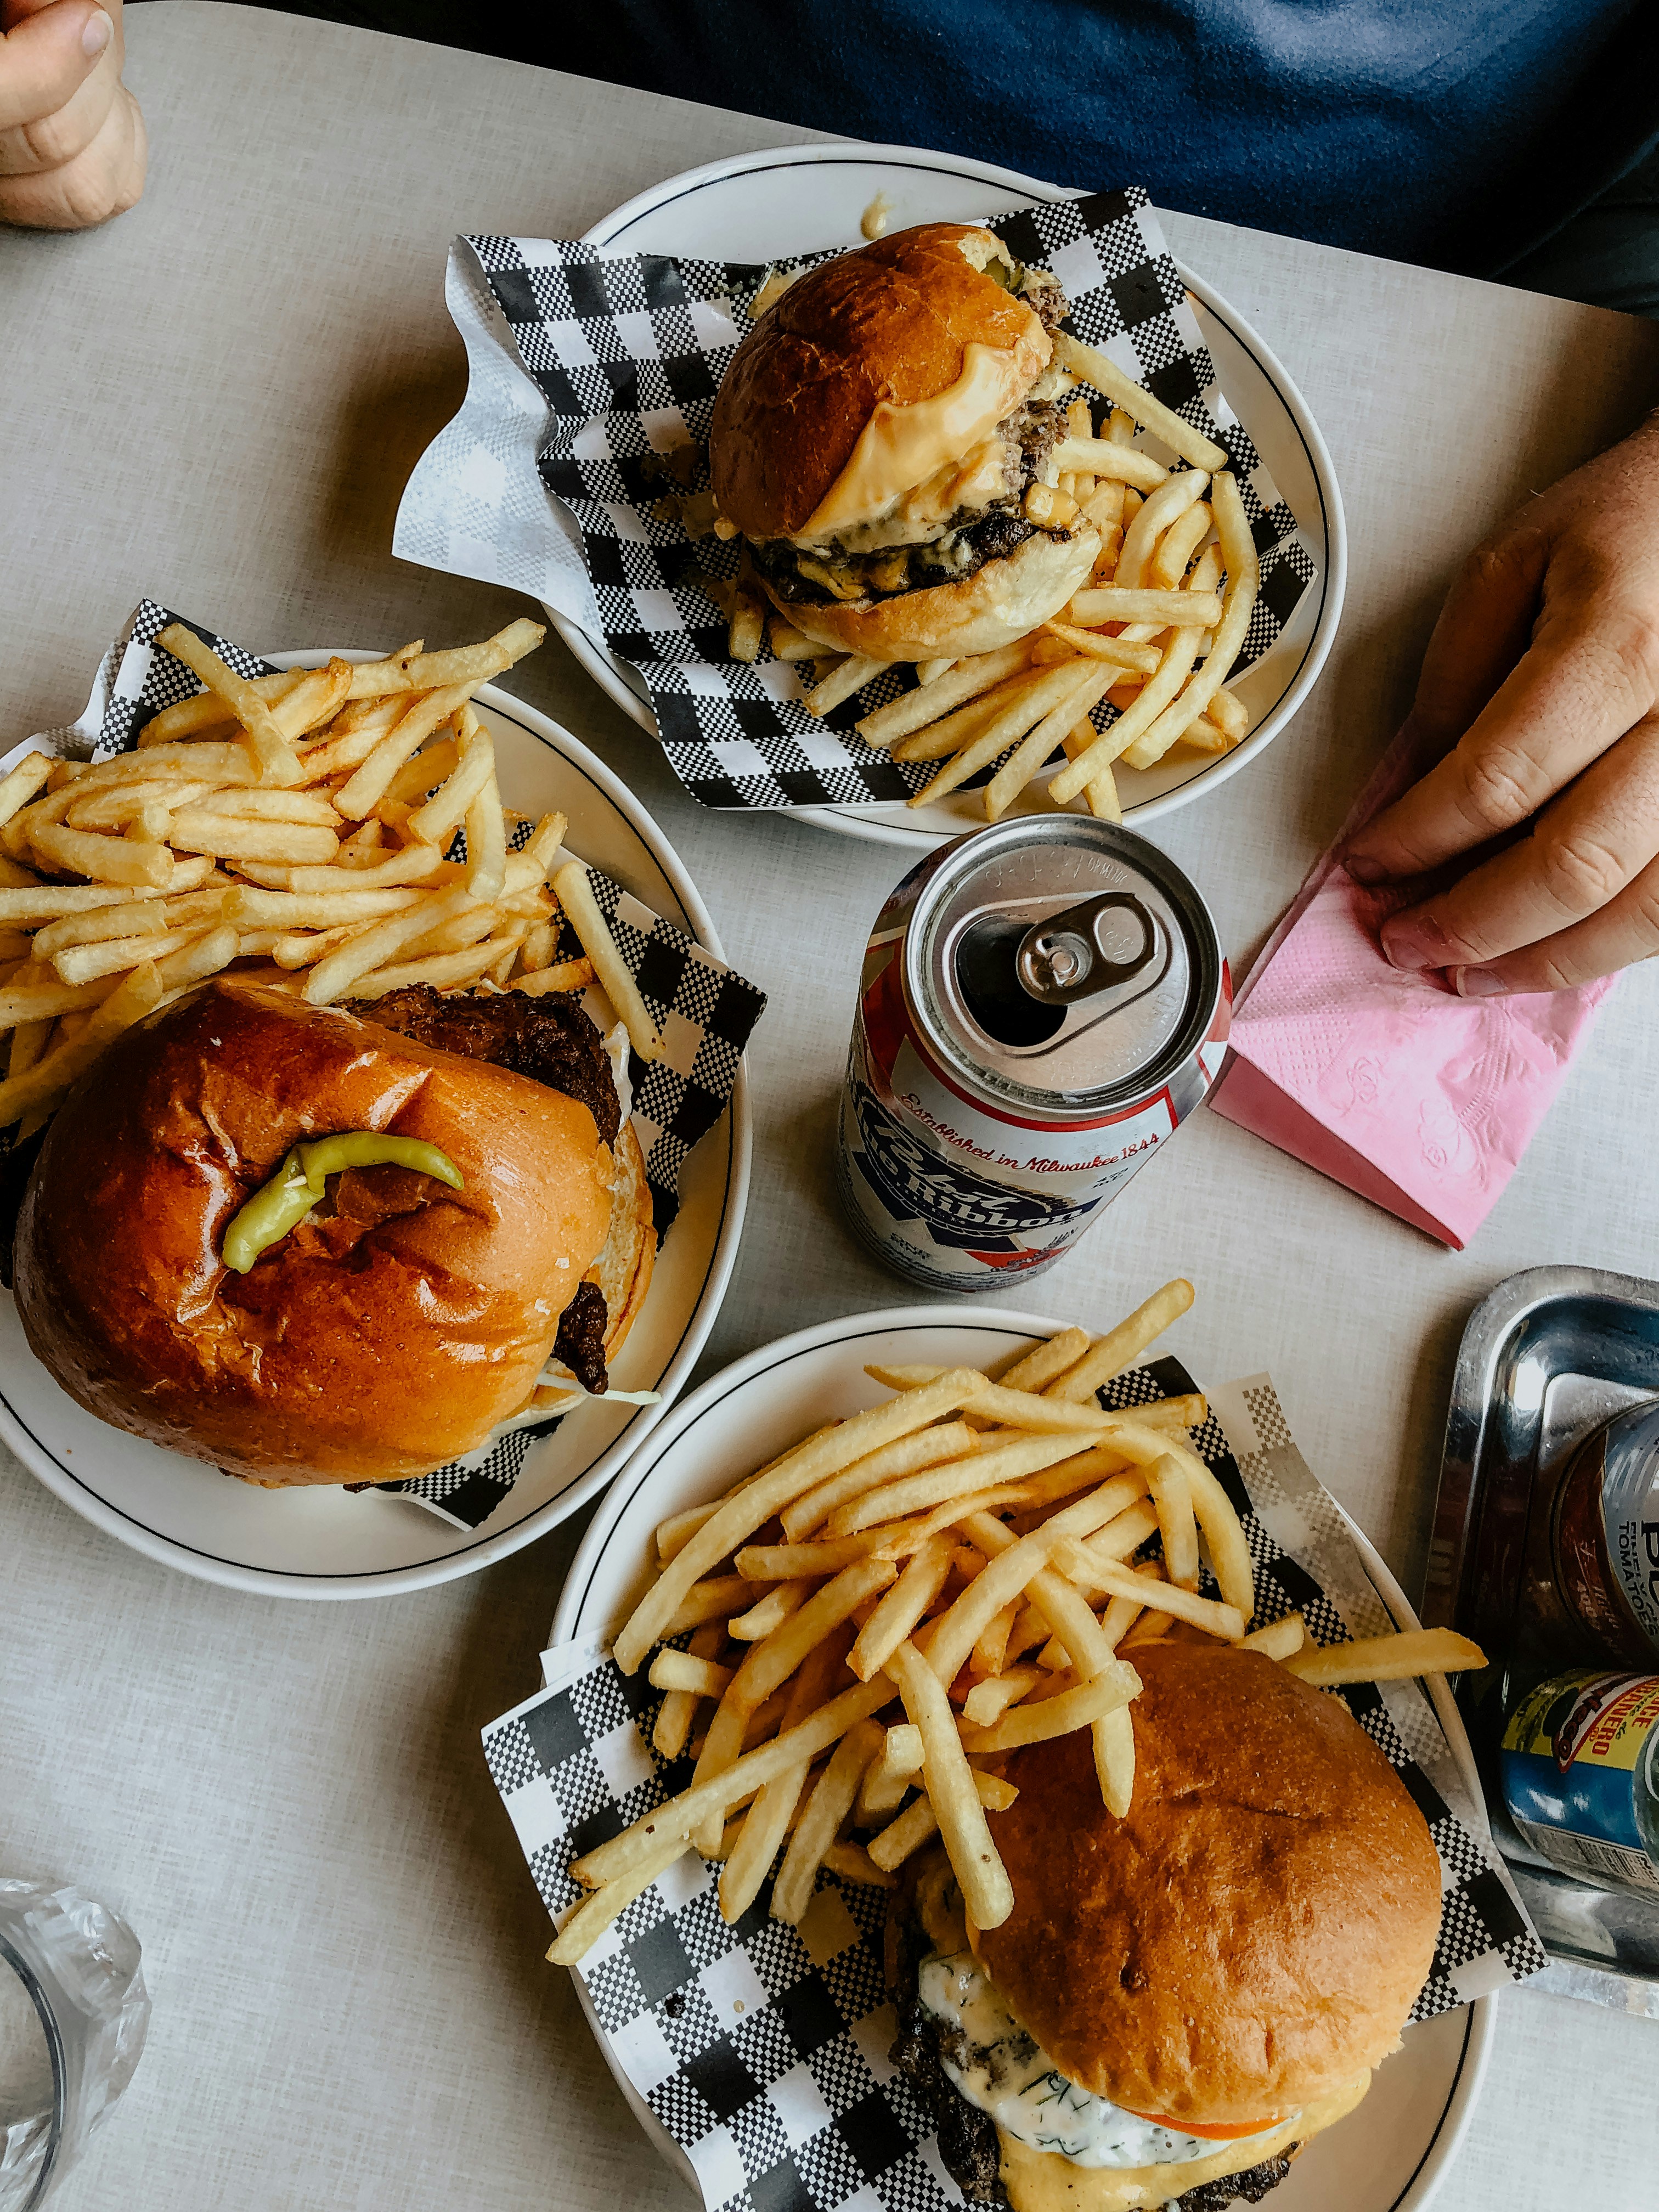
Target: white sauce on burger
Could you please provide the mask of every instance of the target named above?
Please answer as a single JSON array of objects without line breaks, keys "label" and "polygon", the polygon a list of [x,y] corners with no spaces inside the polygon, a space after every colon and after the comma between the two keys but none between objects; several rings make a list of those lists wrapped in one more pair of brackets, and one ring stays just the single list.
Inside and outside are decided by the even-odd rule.
[{"label": "white sauce on burger", "polygon": [[[969,2102],[988,2115],[1003,2132],[1038,2150],[1057,2153],[1083,2167],[1128,2169],[1208,2158],[1222,2148],[1243,2150],[1253,2138],[1243,2136],[1219,2140],[1186,2134],[1127,2111],[1068,2080],[1015,2017],[970,1952],[927,1957],[920,1967],[919,1994],[924,2008],[963,2035],[970,2049],[965,2067],[940,2048],[945,2075]],[[1286,2113],[1261,2131],[1262,2139],[1279,2134],[1291,2115]]]}]

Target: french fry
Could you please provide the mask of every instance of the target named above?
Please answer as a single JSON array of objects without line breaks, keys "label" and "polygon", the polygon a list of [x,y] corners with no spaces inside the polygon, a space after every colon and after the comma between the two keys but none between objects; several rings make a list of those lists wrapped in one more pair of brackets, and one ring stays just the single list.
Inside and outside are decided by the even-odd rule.
[{"label": "french fry", "polygon": [[[325,826],[248,818],[221,813],[204,807],[183,809],[173,815],[167,830],[168,841],[179,851],[295,866],[316,866],[330,860],[338,849],[337,834]],[[167,878],[158,876],[147,878],[166,887]]]},{"label": "french fry", "polygon": [[975,1452],[978,1435],[961,1420],[939,1424],[901,1437],[832,1475],[786,1506],[781,1517],[784,1534],[792,1542],[800,1541],[819,1526],[838,1507],[888,1480]]},{"label": "french fry", "polygon": [[824,1526],[830,1537],[845,1536],[942,1504],[954,1497],[1034,1473],[1075,1454],[1080,1447],[1076,1434],[1022,1436],[963,1462],[945,1463],[886,1484],[836,1510]]},{"label": "french fry", "polygon": [[467,858],[467,887],[475,897],[494,899],[500,895],[504,884],[507,852],[505,823],[496,776],[493,769],[488,781],[467,808],[465,817]]},{"label": "french fry", "polygon": [[473,689],[501,674],[540,645],[546,635],[544,626],[521,617],[482,643],[427,653],[407,647],[386,660],[358,665],[352,669],[350,696],[354,699],[373,699],[388,692],[430,691],[459,684]]},{"label": "french fry", "polygon": [[549,1963],[574,1966],[622,1912],[690,1848],[688,1838],[677,1837],[663,1841],[630,1868],[628,1873],[584,1899],[569,1917],[545,1954]]},{"label": "french fry", "polygon": [[[885,1672],[896,1685],[908,1719],[920,1729],[924,1742],[924,1784],[970,1920],[981,1930],[1000,1927],[1013,1909],[1012,1887],[989,1834],[974,1771],[969,1765],[941,1680],[912,1643],[905,1639],[890,1654]],[[872,1846],[872,1856],[878,1865],[884,1862]]]},{"label": "french fry", "polygon": [[1249,726],[1249,711],[1224,684],[1212,695],[1206,711],[1207,715],[1232,743],[1237,743],[1248,733]]},{"label": "french fry", "polygon": [[1279,1662],[1289,1671],[1314,1687],[1325,1688],[1481,1669],[1488,1663],[1480,1646],[1450,1630],[1437,1627],[1361,1638],[1326,1647],[1306,1646]]},{"label": "french fry", "polygon": [[[1085,799],[1091,813],[1099,818],[1121,822],[1121,807],[1110,764],[1102,767],[1085,789]],[[1063,748],[1069,760],[1075,760],[1091,748],[1097,734],[1091,722],[1086,720],[1079,722],[1064,741]]]},{"label": "french fry", "polygon": [[1223,613],[1200,672],[1192,679],[1174,705],[1165,709],[1137,739],[1132,765],[1146,766],[1161,757],[1209,705],[1228,676],[1243,645],[1259,591],[1259,562],[1237,483],[1231,473],[1224,471],[1213,480],[1212,499],[1216,527],[1227,573]]},{"label": "french fry", "polygon": [[733,1678],[733,1669],[715,1664],[712,1659],[699,1657],[666,1647],[657,1654],[647,1675],[653,1686],[665,1690],[686,1692],[700,1698],[721,1697]]},{"label": "french fry", "polygon": [[152,933],[65,948],[55,956],[52,963],[61,981],[67,985],[81,985],[128,970],[146,960],[158,960],[190,945],[201,932],[201,924],[161,934]]},{"label": "french fry", "polygon": [[866,1850],[854,1842],[842,1840],[831,1844],[824,1853],[823,1863],[825,1869],[842,1880],[863,1886],[891,1889],[896,1886],[895,1876],[877,1868]]},{"label": "french fry", "polygon": [[1035,665],[1023,668],[990,690],[895,743],[891,749],[894,760],[905,763],[947,757],[981,735],[1004,710],[1022,700],[1042,671]]},{"label": "french fry", "polygon": [[822,717],[848,699],[884,671],[885,663],[866,657],[850,653],[822,681],[804,694],[804,702],[809,713]]},{"label": "french fry", "polygon": [[1277,1620],[1253,1632],[1241,1639],[1238,1649],[1258,1651],[1272,1659],[1285,1660],[1301,1650],[1307,1640],[1304,1617],[1298,1610],[1283,1615]]},{"label": "french fry", "polygon": [[1041,1391],[1071,1369],[1088,1349],[1089,1339],[1081,1328],[1071,1327],[1036,1346],[995,1378],[1000,1389],[1027,1392]]},{"label": "french fry", "polygon": [[1068,620],[1084,627],[1103,623],[1154,623],[1164,629],[1176,623],[1206,627],[1220,621],[1224,611],[1223,596],[1212,591],[1199,592],[1170,589],[1137,588],[1133,591],[1115,586],[1079,591],[1069,604]]},{"label": "french fry", "polygon": [[1026,666],[1030,650],[1024,640],[990,653],[960,659],[951,670],[935,683],[903,695],[863,718],[857,726],[860,733],[872,745],[886,745],[908,736],[999,684]]},{"label": "french fry", "polygon": [[774,1633],[804,1604],[811,1585],[806,1578],[776,1584],[744,1612],[735,1615],[727,1621],[727,1633],[735,1640],[756,1645]]},{"label": "french fry", "polygon": [[958,665],[957,659],[939,657],[916,663],[917,684],[924,686],[934,683]]},{"label": "french fry", "polygon": [[1201,498],[1210,484],[1207,474],[1201,470],[1189,469],[1168,477],[1148,498],[1126,532],[1115,574],[1115,587],[1127,591],[1141,588],[1153,550],[1167,528]]},{"label": "french fry", "polygon": [[1137,744],[1187,684],[1205,633],[1196,627],[1171,629],[1158,672],[1150,678],[1115,721],[1095,740],[1094,744],[1063,767],[1051,781],[1048,796],[1056,805],[1069,802],[1117,758],[1131,757]]},{"label": "french fry", "polygon": [[173,623],[160,632],[155,642],[191,671],[208,689],[225,702],[246,732],[264,781],[280,784],[296,781],[300,772],[297,757],[267,703],[251,682],[233,672],[215,652],[181,624]]},{"label": "french fry", "polygon": [[929,1798],[925,1793],[877,1835],[867,1847],[872,1862],[880,1870],[890,1873],[939,1832],[939,1821]]},{"label": "french fry", "polygon": [[54,766],[55,757],[41,750],[27,754],[0,780],[0,824],[7,823],[44,788]]},{"label": "french fry", "polygon": [[790,1924],[799,1924],[815,1890],[817,1873],[857,1797],[862,1776],[883,1740],[883,1733],[872,1721],[864,1721],[851,1729],[837,1746],[797,1826],[774,1885],[770,1917]]},{"label": "french fry", "polygon": [[1246,1618],[1239,1608],[1203,1597],[1167,1581],[1154,1583],[1112,1561],[1100,1558],[1085,1540],[1068,1539],[1056,1546],[1054,1556],[1061,1569],[1077,1586],[1109,1596],[1124,1595],[1146,1610],[1167,1613],[1231,1643],[1238,1642],[1245,1633]]},{"label": "french fry", "polygon": [[1212,470],[1224,467],[1228,458],[1224,449],[1206,437],[1133,381],[1109,356],[1063,331],[1056,337],[1054,357],[1057,363],[1094,388],[1195,469]]},{"label": "french fry", "polygon": [[753,1903],[794,1817],[809,1774],[809,1764],[804,1761],[764,1784],[750,1806],[736,1843],[722,1869],[718,1888],[721,1917],[729,1924],[739,1920]]},{"label": "french fry", "polygon": [[942,1532],[927,1539],[913,1554],[896,1581],[884,1595],[859,1632],[848,1662],[857,1678],[866,1682],[879,1675],[892,1651],[911,1633],[944,1587],[951,1571],[952,1545],[949,1536]]},{"label": "french fry", "polygon": [[1020,793],[1043,768],[1079,720],[1087,718],[1111,686],[1116,672],[1111,665],[1085,658],[1082,672],[1062,699],[998,769],[984,793],[984,810],[988,821],[1000,820]]},{"label": "french fry", "polygon": [[559,870],[553,881],[556,894],[595,970],[598,980],[628,1030],[632,1048],[643,1060],[651,1061],[659,1055],[662,1040],[631,973],[622,958],[592,890],[587,871],[581,862],[572,860]]},{"label": "french fry", "polygon": [[964,1752],[975,1756],[997,1754],[1075,1731],[1116,1711],[1126,1711],[1139,1686],[1139,1678],[1126,1662],[1118,1662],[1115,1675],[1085,1683],[1036,1703],[1021,1703],[989,1727],[963,1729],[960,1735]]},{"label": "french fry", "polygon": [[717,1498],[706,1504],[691,1508],[669,1517],[658,1526],[655,1535],[659,1566],[665,1565],[719,1509],[720,1502]]},{"label": "french fry", "polygon": [[1193,1305],[1194,1293],[1191,1282],[1177,1278],[1164,1286],[1105,1336],[1097,1341],[1071,1369],[1048,1387],[1047,1395],[1073,1403],[1092,1401],[1098,1389],[1131,1365],[1149,1346]]},{"label": "french fry", "polygon": [[988,1727],[995,1723],[1008,1709],[1018,1704],[1042,1678],[1042,1669],[1034,1666],[1016,1666],[998,1675],[977,1681],[969,1692],[963,1705],[963,1718],[973,1727]]},{"label": "french fry", "polygon": [[1051,620],[1042,626],[1045,632],[1080,655],[1094,658],[1116,667],[1151,675],[1158,666],[1159,654],[1147,647],[1127,642],[1122,637],[1085,629],[1060,620]]},{"label": "french fry", "polygon": [[[489,734],[480,727],[475,729],[456,768],[424,805],[410,815],[405,826],[408,836],[423,844],[444,846],[477,799],[495,785],[494,750]],[[495,858],[499,879],[494,890],[473,895],[493,897],[498,895],[505,877],[505,838],[502,835]],[[500,823],[500,797],[495,799],[496,821]]]},{"label": "french fry", "polygon": [[1200,1581],[1197,1532],[1189,1481],[1183,1464],[1171,1455],[1164,1455],[1147,1471],[1148,1489],[1157,1513],[1166,1571],[1171,1583],[1188,1591],[1197,1591]]},{"label": "french fry", "polygon": [[873,1531],[862,1534],[828,1542],[773,1547],[744,1547],[737,1555],[734,1562],[738,1572],[757,1582],[785,1581],[804,1577],[832,1575],[872,1554],[876,1547]]},{"label": "french fry", "polygon": [[1155,547],[1139,580],[1156,588],[1179,589],[1190,562],[1207,536],[1212,525],[1212,511],[1208,502],[1200,498],[1189,506],[1171,522]]},{"label": "french fry", "polygon": [[779,659],[793,662],[810,659],[818,653],[818,647],[787,622],[781,614],[774,613],[770,617],[768,628],[768,640],[773,654]]},{"label": "french fry", "polygon": [[519,975],[514,979],[513,988],[535,994],[580,992],[596,979],[592,961],[584,957],[557,963],[552,966]]},{"label": "french fry", "polygon": [[758,659],[764,626],[764,610],[761,602],[750,593],[739,588],[733,594],[728,629],[727,651],[729,658],[737,662],[751,663]]},{"label": "french fry", "polygon": [[872,1716],[894,1698],[894,1686],[883,1675],[869,1684],[858,1684],[840,1693],[791,1729],[744,1753],[728,1769],[657,1807],[628,1829],[571,1863],[572,1877],[592,1887],[620,1878],[672,1835],[688,1836],[710,1811],[721,1814],[775,1777],[828,1749],[860,1721]]},{"label": "french fry", "polygon": [[1135,1766],[1135,1747],[1132,1707],[1126,1704],[1097,1717],[1091,1725],[1097,1779],[1106,1808],[1117,1819],[1127,1817],[1132,1807]]},{"label": "french fry", "polygon": [[173,876],[173,856],[164,844],[74,830],[59,824],[46,823],[32,832],[30,841],[43,859],[51,864],[92,878],[94,882],[167,890]]},{"label": "french fry", "polygon": [[[666,1759],[677,1759],[684,1749],[700,1698],[687,1691],[669,1691],[659,1709],[652,1738],[653,1748]],[[723,1623],[715,1620],[704,1623],[692,1634],[686,1656],[699,1662],[711,1662],[726,1643]]]},{"label": "french fry", "polygon": [[691,1538],[637,1606],[615,1641],[614,1657],[623,1674],[634,1673],[648,1649],[661,1638],[695,1583],[796,1497],[872,1451],[954,1412],[986,1383],[975,1370],[953,1370],[931,1384],[854,1416],[788,1452],[761,1479],[722,1503],[720,1510]]},{"label": "french fry", "polygon": [[[234,727],[238,720],[231,706],[216,692],[205,690],[156,712],[137,732],[137,744],[140,750]],[[287,697],[302,682],[305,672],[293,671],[250,679],[250,688],[270,708]]]},{"label": "french fry", "polygon": [[742,1611],[757,1595],[754,1586],[740,1577],[728,1576],[702,1581],[687,1589],[666,1620],[660,1634],[666,1638],[718,1620],[722,1624]]},{"label": "french fry", "polygon": [[1168,480],[1168,471],[1151,455],[1139,449],[1092,437],[1084,438],[1068,435],[1056,443],[1051,457],[1060,468],[1086,469],[1103,478],[1128,483],[1144,491],[1154,490]]},{"label": "french fry", "polygon": [[868,1600],[887,1589],[896,1578],[897,1571],[891,1562],[866,1559],[842,1571],[811,1595],[790,1618],[750,1649],[735,1674],[727,1695],[741,1708],[750,1711],[788,1679],[804,1660]]},{"label": "french fry", "polygon": [[394,777],[441,726],[467,703],[478,685],[473,682],[444,686],[414,697],[398,720],[379,739],[337,794],[337,804],[343,817],[361,820],[384,798]]},{"label": "french fry", "polygon": [[921,789],[907,802],[914,809],[953,791],[1046,717],[1077,690],[1080,679],[1075,661],[1038,670],[1016,698],[999,714]]},{"label": "french fry", "polygon": [[161,1000],[164,988],[154,963],[138,967],[94,1007],[90,1018],[78,1034],[54,1045],[25,1071],[0,1082],[0,1127],[9,1127],[38,1110],[53,1105],[123,1030],[153,1011]]}]

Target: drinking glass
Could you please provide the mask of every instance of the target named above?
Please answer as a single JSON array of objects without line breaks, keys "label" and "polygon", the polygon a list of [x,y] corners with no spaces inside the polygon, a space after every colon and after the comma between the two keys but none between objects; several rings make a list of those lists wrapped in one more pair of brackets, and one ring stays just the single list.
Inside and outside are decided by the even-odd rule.
[{"label": "drinking glass", "polygon": [[125,2088],[143,2051],[151,2008],[140,1968],[140,1945],[125,1920],[74,1886],[26,1877],[0,1877],[0,2212],[35,2212]]}]

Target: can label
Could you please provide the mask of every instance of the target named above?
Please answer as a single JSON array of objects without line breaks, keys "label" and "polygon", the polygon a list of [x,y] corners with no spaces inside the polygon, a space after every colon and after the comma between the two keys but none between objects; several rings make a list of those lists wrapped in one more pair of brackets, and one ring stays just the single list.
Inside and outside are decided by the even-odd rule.
[{"label": "can label", "polygon": [[1554,1543],[1557,1577],[1570,1608],[1612,1657],[1637,1658],[1659,1653],[1659,1413],[1646,1404],[1614,1418],[1581,1447],[1568,1472],[1555,1508]]},{"label": "can label", "polygon": [[1204,1096],[1221,1068],[1231,1014],[1231,985],[1224,966],[1219,1002],[1206,1037],[1176,1079],[1109,1116],[1068,1123],[1028,1121],[970,1099],[935,1062],[918,1037],[905,1002],[894,942],[871,947],[840,1109],[837,1165],[842,1197],[856,1231],[879,1258],[928,1286],[960,1291],[994,1288],[1011,1273],[1032,1273],[1055,1261]]},{"label": "can label", "polygon": [[1659,1896],[1659,1869],[1653,1854],[1659,1839],[1659,1800],[1655,1797],[1651,1740],[1659,1726],[1659,1675],[1583,1670],[1568,1671],[1540,1683],[1520,1701],[1505,1726],[1500,1757],[1504,1797],[1518,1830],[1544,1859],[1580,1879]]}]

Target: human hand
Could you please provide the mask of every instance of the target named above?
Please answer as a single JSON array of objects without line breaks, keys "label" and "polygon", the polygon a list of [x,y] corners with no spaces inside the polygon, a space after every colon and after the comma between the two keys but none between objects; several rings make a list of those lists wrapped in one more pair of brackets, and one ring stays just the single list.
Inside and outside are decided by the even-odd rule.
[{"label": "human hand", "polygon": [[92,227],[133,206],[143,191],[147,159],[147,138],[137,103],[120,82],[124,54],[119,0],[0,0],[0,222],[40,228],[76,229]]},{"label": "human hand", "polygon": [[1659,416],[1629,438],[1533,500],[1475,550],[1451,589],[1430,642],[1408,726],[1444,757],[1419,782],[1349,841],[1340,857],[1355,879],[1368,885],[1420,876],[1507,836],[1501,849],[1383,924],[1382,948],[1396,968],[1449,969],[1463,996],[1555,990],[1585,982],[1659,951]]}]

